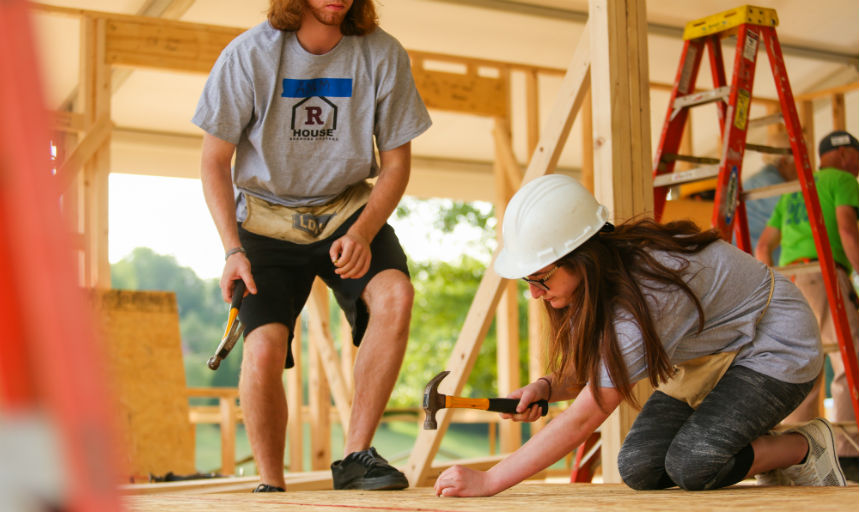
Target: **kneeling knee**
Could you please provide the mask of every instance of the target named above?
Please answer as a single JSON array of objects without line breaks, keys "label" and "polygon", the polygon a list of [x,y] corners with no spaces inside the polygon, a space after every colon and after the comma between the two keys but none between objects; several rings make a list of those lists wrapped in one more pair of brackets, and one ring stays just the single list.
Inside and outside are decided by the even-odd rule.
[{"label": "kneeling knee", "polygon": [[704,490],[709,488],[708,484],[712,481],[715,476],[709,472],[703,466],[702,462],[688,456],[683,458],[675,457],[667,457],[666,462],[666,472],[675,484],[682,489],[689,491],[695,491]]},{"label": "kneeling knee", "polygon": [[636,490],[652,490],[666,488],[661,482],[661,473],[660,468],[655,467],[646,460],[636,457],[623,457],[623,451],[619,454],[618,463],[619,473],[622,480],[629,488]]}]

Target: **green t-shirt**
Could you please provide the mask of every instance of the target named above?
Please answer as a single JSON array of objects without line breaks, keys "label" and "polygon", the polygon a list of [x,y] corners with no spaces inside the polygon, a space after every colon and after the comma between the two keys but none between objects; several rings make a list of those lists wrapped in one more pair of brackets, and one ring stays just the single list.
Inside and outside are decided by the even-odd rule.
[{"label": "green t-shirt", "polygon": [[[781,251],[778,265],[783,266],[802,258],[817,259],[817,253],[802,191],[783,195],[779,200],[767,224],[781,231]],[[843,248],[839,234],[836,216],[836,207],[847,205],[858,209],[858,179],[849,173],[835,168],[824,168],[813,174],[820,204],[834,260],[848,269],[852,268]]]}]

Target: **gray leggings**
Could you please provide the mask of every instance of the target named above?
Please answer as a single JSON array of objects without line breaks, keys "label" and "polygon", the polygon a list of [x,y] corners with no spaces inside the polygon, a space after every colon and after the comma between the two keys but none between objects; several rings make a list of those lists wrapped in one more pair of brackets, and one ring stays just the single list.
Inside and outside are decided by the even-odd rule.
[{"label": "gray leggings", "polygon": [[812,388],[814,381],[798,384],[784,382],[740,366],[732,366],[696,410],[692,409],[688,404],[656,390],[646,402],[625,439],[618,457],[619,472],[624,482],[635,490],[660,489],[677,486],[687,490],[701,490],[722,488],[743,480],[752,465],[754,456],[750,443],[776,425],[799,405]]}]

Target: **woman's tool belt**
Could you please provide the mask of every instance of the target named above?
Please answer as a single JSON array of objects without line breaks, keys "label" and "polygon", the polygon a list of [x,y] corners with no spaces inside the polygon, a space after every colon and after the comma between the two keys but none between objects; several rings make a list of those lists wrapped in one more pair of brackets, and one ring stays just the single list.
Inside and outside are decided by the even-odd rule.
[{"label": "woman's tool belt", "polygon": [[247,231],[264,236],[298,244],[307,244],[326,239],[332,235],[340,225],[359,209],[367,203],[372,187],[366,182],[359,182],[349,188],[329,203],[323,205],[303,207],[289,207],[273,203],[246,193],[244,195],[247,207],[247,218],[241,225]]},{"label": "woman's tool belt", "polygon": [[[688,403],[695,410],[716,385],[731,365],[738,351],[732,351],[707,355],[675,365],[675,372],[673,377],[658,386],[658,390],[674,398]],[[770,289],[766,304],[756,320],[756,326],[768,309],[774,291],[775,277],[772,269],[768,268],[770,275]]]}]

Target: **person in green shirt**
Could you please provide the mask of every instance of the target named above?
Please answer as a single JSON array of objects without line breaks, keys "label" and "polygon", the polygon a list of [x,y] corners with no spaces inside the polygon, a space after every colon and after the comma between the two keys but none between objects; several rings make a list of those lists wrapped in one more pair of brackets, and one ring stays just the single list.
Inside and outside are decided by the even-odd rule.
[{"label": "person in green shirt", "polygon": [[[819,151],[821,168],[813,175],[830,246],[836,266],[837,277],[856,352],[858,341],[858,300],[850,278],[851,271],[858,269],[858,139],[844,131],[834,131],[820,140]],[[781,249],[779,266],[815,261],[818,257],[802,193],[796,192],[780,198],[755,248],[756,257],[768,265],[773,265],[771,254],[778,245]],[[794,275],[793,280],[803,293],[816,315],[824,343],[838,343],[821,272],[817,271]],[[840,352],[831,352],[829,356],[834,373],[831,389],[833,400],[833,419],[838,422],[855,422],[853,407]],[[853,444],[844,436],[839,436],[836,448],[847,479],[857,481],[858,467],[857,434],[853,433]],[[818,416],[818,399],[822,378],[805,401],[783,422],[788,423],[800,423]]]}]

